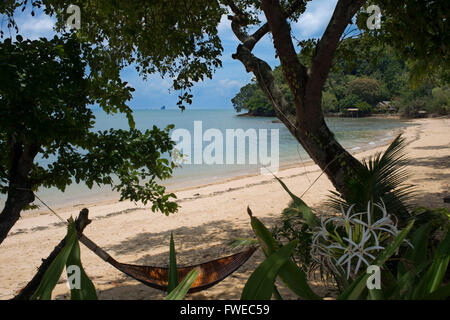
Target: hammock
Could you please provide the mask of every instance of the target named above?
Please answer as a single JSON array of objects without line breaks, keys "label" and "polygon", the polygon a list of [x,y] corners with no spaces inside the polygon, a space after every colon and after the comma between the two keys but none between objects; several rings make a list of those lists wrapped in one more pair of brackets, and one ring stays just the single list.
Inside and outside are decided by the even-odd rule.
[{"label": "hammock", "polygon": [[[180,268],[178,268],[178,279],[181,281],[193,268],[198,268],[200,272],[198,276],[188,292],[190,293],[202,291],[215,285],[223,280],[235,271],[249,259],[255,251],[256,247],[251,247],[245,251],[232,255],[196,265]],[[160,290],[167,291],[168,281],[168,268],[149,266],[144,266],[129,264],[124,264],[117,261],[102,249],[84,235],[81,235],[79,240],[98,256],[106,262],[110,264],[122,272],[148,286]]]}]

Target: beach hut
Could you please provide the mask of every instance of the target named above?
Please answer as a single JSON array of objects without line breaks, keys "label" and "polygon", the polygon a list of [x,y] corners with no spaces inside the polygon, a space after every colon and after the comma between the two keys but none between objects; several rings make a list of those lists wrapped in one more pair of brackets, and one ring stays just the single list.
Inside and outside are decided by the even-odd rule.
[{"label": "beach hut", "polygon": [[423,118],[427,117],[427,113],[428,115],[427,111],[423,110],[419,110],[416,115],[416,118]]},{"label": "beach hut", "polygon": [[344,112],[344,116],[347,117],[361,117],[362,113],[361,112],[358,108],[347,108]]}]

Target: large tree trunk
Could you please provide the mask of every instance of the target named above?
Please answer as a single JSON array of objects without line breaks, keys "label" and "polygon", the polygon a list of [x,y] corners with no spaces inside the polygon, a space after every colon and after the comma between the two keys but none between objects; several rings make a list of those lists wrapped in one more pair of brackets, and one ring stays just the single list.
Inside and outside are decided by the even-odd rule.
[{"label": "large tree trunk", "polygon": [[[232,1],[227,2],[235,15],[228,18],[232,21],[232,29],[241,43],[232,57],[241,61],[248,72],[252,72],[255,76],[258,84],[266,96],[271,102],[278,118],[282,121],[315,162],[326,174],[337,190],[345,196],[346,192],[346,178],[352,174],[361,164],[339,144],[325,122],[321,107],[322,90],[332,64],[333,55],[338,45],[343,32],[353,16],[365,1],[361,0],[340,0],[337,5],[329,24],[322,38],[318,43],[309,68],[301,64],[298,58],[292,42],[290,27],[286,19],[302,6],[302,1],[297,1],[284,13],[278,0],[263,0],[261,4],[268,22],[251,35],[246,34],[242,27],[246,24],[245,14],[239,10]],[[280,60],[284,76],[293,95],[295,108],[288,104],[283,94],[275,82],[271,68],[267,63],[252,54],[252,50],[256,43],[269,31],[272,33],[274,45]]]},{"label": "large tree trunk", "polygon": [[34,159],[40,148],[40,146],[34,144],[28,145],[24,145],[20,142],[13,141],[15,140],[10,138],[11,144],[11,167],[9,171],[9,189],[5,205],[0,215],[0,244],[2,243],[11,229],[20,217],[21,211],[29,204],[34,201],[34,195],[31,189],[32,186],[29,180],[29,173],[32,167]]}]

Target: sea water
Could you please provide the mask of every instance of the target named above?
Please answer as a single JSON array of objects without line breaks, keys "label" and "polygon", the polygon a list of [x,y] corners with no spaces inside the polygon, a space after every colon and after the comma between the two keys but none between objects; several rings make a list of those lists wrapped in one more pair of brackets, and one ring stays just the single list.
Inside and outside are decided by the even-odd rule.
[{"label": "sea water", "polygon": [[[176,129],[182,128],[187,130],[193,134],[194,121],[202,121],[203,132],[211,128],[217,129],[225,134],[226,129],[256,129],[279,130],[279,157],[280,167],[291,165],[301,165],[311,159],[283,124],[278,122],[276,118],[258,117],[240,117],[233,109],[189,110],[182,112],[178,110],[137,110],[133,112],[136,124],[136,128],[140,130],[151,129],[154,125],[163,128],[170,124],[174,124]],[[338,141],[350,152],[355,152],[386,143],[394,137],[396,129],[407,126],[405,122],[400,120],[387,118],[333,118],[326,118],[327,124],[334,133]],[[209,183],[240,176],[259,173],[261,165],[237,164],[183,164],[180,168],[175,168],[172,178],[160,182],[170,190]],[[118,197],[118,193],[112,191],[111,186],[94,186],[91,190],[81,183],[68,186],[64,193],[54,188],[41,188],[36,194],[49,204],[56,207],[62,207],[111,199]],[[128,122],[124,115],[108,115],[101,110],[94,110],[96,121],[94,131],[111,129],[128,129]],[[36,159],[44,166],[55,159]],[[248,142],[244,151],[235,149],[235,154],[239,151],[248,153]],[[0,200],[0,207],[4,202],[4,194]],[[267,150],[270,150],[270,138],[268,138],[269,145]],[[234,148],[238,148],[237,143]]]}]

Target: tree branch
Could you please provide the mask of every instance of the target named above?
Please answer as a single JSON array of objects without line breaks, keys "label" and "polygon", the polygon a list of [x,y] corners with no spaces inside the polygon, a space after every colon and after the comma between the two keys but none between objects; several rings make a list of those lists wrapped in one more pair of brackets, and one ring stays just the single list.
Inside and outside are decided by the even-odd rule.
[{"label": "tree branch", "polygon": [[[304,96],[302,91],[304,90],[307,78],[307,72],[306,68],[299,60],[292,41],[291,33],[291,29],[286,19],[286,16],[281,7],[279,0],[262,0],[262,7],[268,22],[273,38],[274,45],[281,62],[283,73],[284,75],[296,102],[297,109],[302,106],[301,96],[302,98]],[[301,112],[297,112],[298,115]]]},{"label": "tree branch", "polygon": [[[232,0],[227,0],[226,2],[234,14],[234,16],[229,14],[228,19],[232,21],[232,29],[237,38],[251,51],[252,51],[257,42],[269,32],[270,32],[270,28],[268,22],[265,23],[257,30],[251,35],[248,34],[241,29],[247,25],[249,20],[247,14],[240,10]],[[300,1],[296,1],[283,13],[284,19],[288,18],[300,8],[303,3]]]},{"label": "tree branch", "polygon": [[340,42],[341,37],[352,18],[366,1],[367,0],[339,0],[328,25],[321,39],[317,45],[314,55],[313,55],[310,67],[308,71],[309,79],[306,90],[307,96],[314,97],[321,97],[321,92],[329,73],[332,63],[334,53]]},{"label": "tree branch", "polygon": [[252,54],[250,50],[246,46],[242,44],[238,46],[237,51],[232,57],[242,62],[245,67],[247,72],[251,72],[255,75],[258,84],[265,95],[274,107],[275,112],[278,118],[284,123],[291,133],[295,135],[297,129],[296,122],[296,118],[292,111],[292,108],[286,100],[284,95],[276,83],[271,68],[266,62]]},{"label": "tree branch", "polygon": [[[236,52],[232,57],[241,61],[245,67],[247,72],[251,72],[255,75],[258,84],[265,95],[274,107],[275,112],[277,116],[286,126],[295,137],[297,127],[296,122],[296,117],[291,106],[286,100],[283,93],[275,82],[271,68],[266,62],[258,58],[251,52],[260,39],[270,31],[269,23],[265,23],[250,36],[242,30],[248,23],[248,16],[238,8],[232,0],[228,0],[227,3],[235,16],[228,16],[228,19],[232,21],[232,30],[241,43],[238,47]],[[301,5],[302,1],[297,1],[282,15],[285,19],[293,14]]]}]

